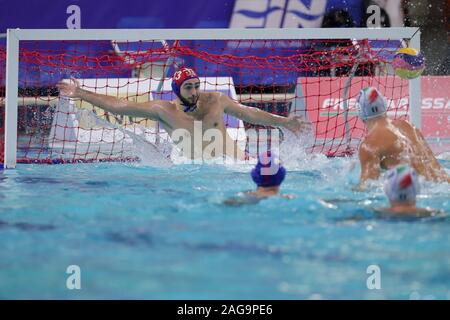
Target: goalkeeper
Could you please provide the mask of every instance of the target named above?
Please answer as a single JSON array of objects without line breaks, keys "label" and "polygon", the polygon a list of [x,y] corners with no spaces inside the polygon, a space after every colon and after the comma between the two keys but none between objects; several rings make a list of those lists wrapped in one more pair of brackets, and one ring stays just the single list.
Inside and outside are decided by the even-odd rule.
[{"label": "goalkeeper", "polygon": [[[214,137],[214,143],[219,143],[221,150],[215,150],[211,157],[218,157],[227,156],[237,160],[245,160],[245,155],[227,133],[223,121],[224,113],[234,116],[252,124],[282,127],[296,133],[310,128],[310,123],[299,117],[284,117],[276,115],[251,107],[247,107],[234,101],[227,96],[217,92],[201,92],[199,78],[193,69],[187,68],[181,68],[173,74],[172,83],[172,88],[177,98],[171,101],[157,100],[141,103],[130,101],[96,93],[81,89],[77,80],[72,78],[70,83],[60,82],[57,85],[61,95],[84,100],[107,111],[115,114],[146,118],[160,122],[176,144],[183,140],[189,141],[190,146],[183,148],[184,156],[192,159],[205,158],[204,151],[210,142],[204,141],[205,136]],[[199,141],[195,141],[194,128],[200,124],[202,134]]]}]

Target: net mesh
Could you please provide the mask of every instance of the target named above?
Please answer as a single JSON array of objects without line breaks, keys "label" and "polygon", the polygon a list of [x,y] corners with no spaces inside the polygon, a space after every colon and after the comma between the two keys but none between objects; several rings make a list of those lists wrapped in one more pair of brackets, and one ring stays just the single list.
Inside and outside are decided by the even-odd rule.
[{"label": "net mesh", "polygon": [[[50,163],[136,160],[140,157],[135,148],[137,138],[155,146],[168,146],[170,138],[161,126],[152,120],[111,114],[82,100],[61,98],[55,85],[59,81],[73,77],[78,78],[85,90],[141,102],[160,99],[171,100],[176,98],[170,88],[170,75],[181,65],[194,68],[201,78],[201,89],[208,91],[220,91],[240,103],[283,116],[296,115],[306,116],[313,124],[314,140],[309,143],[308,151],[335,156],[350,154],[364,134],[364,126],[357,117],[356,98],[362,88],[370,85],[378,87],[388,100],[388,114],[394,118],[406,117],[409,109],[408,82],[393,75],[389,62],[402,43],[398,41],[332,40],[225,40],[159,41],[118,42],[110,41],[21,41],[19,57],[18,163]],[[232,138],[240,142],[249,155],[260,150],[250,148],[248,138],[243,134],[251,128],[270,142],[274,130],[282,137],[276,128],[245,123],[231,116],[224,116],[224,122]],[[5,76],[6,50],[0,47],[0,160],[3,161]]]}]

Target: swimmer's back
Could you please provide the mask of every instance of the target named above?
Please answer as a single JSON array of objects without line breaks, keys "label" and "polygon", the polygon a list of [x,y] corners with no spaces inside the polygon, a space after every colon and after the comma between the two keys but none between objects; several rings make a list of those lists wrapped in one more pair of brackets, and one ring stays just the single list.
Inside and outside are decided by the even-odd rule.
[{"label": "swimmer's back", "polygon": [[411,166],[421,175],[425,176],[428,180],[443,181],[448,180],[449,178],[435,157],[433,152],[429,146],[420,130],[416,128],[406,121],[404,120],[394,120],[394,125],[407,137],[410,142],[408,146],[407,155],[410,160]]},{"label": "swimmer's back", "polygon": [[389,169],[401,163],[406,163],[412,166],[419,174],[424,176],[430,180],[440,180],[439,177],[443,175],[442,169],[433,154],[421,132],[405,120],[390,120],[386,126],[382,126],[375,128],[365,140],[370,146],[374,147],[379,156],[381,161],[380,166],[384,169]]}]

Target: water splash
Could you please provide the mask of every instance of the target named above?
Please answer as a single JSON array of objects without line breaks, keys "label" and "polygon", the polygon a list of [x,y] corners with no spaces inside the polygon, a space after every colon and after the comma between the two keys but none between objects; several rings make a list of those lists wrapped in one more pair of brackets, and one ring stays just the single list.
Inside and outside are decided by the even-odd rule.
[{"label": "water splash", "polygon": [[132,139],[133,143],[133,152],[140,160],[140,164],[146,166],[153,166],[165,168],[169,167],[173,165],[173,163],[170,158],[171,147],[172,145],[170,141],[164,141],[157,145],[154,144],[148,141],[144,138],[134,133],[127,130],[125,134],[129,135]]},{"label": "water splash", "polygon": [[49,136],[49,146],[53,151],[53,155],[65,157],[74,157],[76,152],[88,152],[93,158],[95,155],[95,150],[103,151],[111,153],[111,144],[113,144],[113,152],[124,157],[137,157],[143,166],[171,167],[172,163],[170,159],[171,143],[169,139],[161,137],[160,143],[156,144],[156,135],[160,134],[154,129],[146,128],[137,124],[126,128],[110,122],[100,117],[91,110],[77,108],[73,100],[60,96],[55,113],[59,115],[54,117]]}]

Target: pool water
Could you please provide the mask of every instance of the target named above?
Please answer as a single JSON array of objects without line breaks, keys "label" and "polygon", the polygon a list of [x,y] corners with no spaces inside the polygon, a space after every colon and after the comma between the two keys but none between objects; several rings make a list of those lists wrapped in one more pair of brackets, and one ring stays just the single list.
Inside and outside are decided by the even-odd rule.
[{"label": "pool water", "polygon": [[[388,205],[380,184],[363,193],[353,192],[350,188],[358,182],[358,169],[352,169],[355,159],[333,159],[319,158],[290,168],[281,191],[296,196],[291,200],[275,197],[252,204],[235,207],[225,206],[222,201],[254,187],[249,176],[250,165],[180,165],[168,168],[158,168],[122,163],[54,165],[18,165],[17,169],[0,172],[0,299],[329,299],[450,299],[450,184],[423,183],[418,205],[439,208],[442,212],[431,218],[413,219],[384,219],[377,216],[372,209]],[[69,290],[66,285],[69,275],[66,271],[72,264],[80,267],[81,290]],[[372,273],[366,271],[373,265],[378,266],[381,289],[369,289],[366,282]],[[450,161],[441,161],[449,172]]]}]

